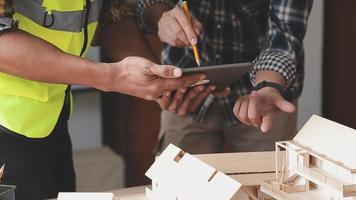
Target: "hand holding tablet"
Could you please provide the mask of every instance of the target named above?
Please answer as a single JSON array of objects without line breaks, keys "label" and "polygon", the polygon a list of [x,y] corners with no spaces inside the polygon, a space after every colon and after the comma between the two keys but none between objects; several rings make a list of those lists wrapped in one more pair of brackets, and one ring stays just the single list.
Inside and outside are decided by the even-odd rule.
[{"label": "hand holding tablet", "polygon": [[190,68],[182,69],[183,75],[189,75],[198,73],[201,74],[205,74],[206,78],[193,85],[189,89],[183,88],[175,91],[171,91],[164,94],[161,98],[156,100],[162,109],[167,111],[184,115],[188,113],[195,112],[199,107],[206,97],[212,94],[216,96],[227,96],[231,91],[228,87],[230,84],[240,79],[241,77],[252,69],[253,65],[252,63],[238,63],[234,64],[211,66],[206,67]]}]

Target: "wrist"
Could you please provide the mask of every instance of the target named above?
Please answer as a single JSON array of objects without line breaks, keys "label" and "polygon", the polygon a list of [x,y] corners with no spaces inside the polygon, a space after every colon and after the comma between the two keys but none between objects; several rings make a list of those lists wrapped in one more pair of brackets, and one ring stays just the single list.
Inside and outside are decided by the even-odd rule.
[{"label": "wrist", "polygon": [[279,90],[275,89],[277,88],[269,87],[266,87],[256,90],[257,91],[260,93],[275,93],[280,94]]},{"label": "wrist", "polygon": [[255,86],[253,90],[262,93],[266,93],[264,92],[271,93],[277,93],[283,97],[284,99],[289,100],[291,99],[290,93],[288,93],[286,89],[281,85],[277,83],[273,82],[266,81],[262,81]]},{"label": "wrist", "polygon": [[284,87],[285,87],[285,83],[286,83],[284,78],[280,73],[270,70],[261,70],[256,73],[255,85],[257,85],[262,82],[264,81],[271,82],[278,84]]},{"label": "wrist", "polygon": [[92,79],[94,80],[94,84],[93,82],[94,87],[102,91],[107,92],[113,91],[113,72],[114,68],[111,63],[99,63],[96,65],[96,69]]}]

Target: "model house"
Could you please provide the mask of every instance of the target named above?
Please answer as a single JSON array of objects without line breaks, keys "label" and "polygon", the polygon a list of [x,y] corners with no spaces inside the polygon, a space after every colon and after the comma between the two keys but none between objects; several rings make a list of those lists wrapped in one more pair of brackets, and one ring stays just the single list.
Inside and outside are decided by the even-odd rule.
[{"label": "model house", "polygon": [[293,140],[276,143],[276,175],[273,180],[263,181],[261,187],[261,191],[271,197],[282,200],[341,200],[356,199],[356,130],[347,127],[329,120],[314,115],[297,134]]},{"label": "model house", "polygon": [[147,198],[151,200],[195,200],[199,199],[212,200],[230,200],[237,192],[241,186],[239,182],[210,166],[197,158],[183,151],[177,147],[171,144],[165,150],[156,160],[146,173],[146,176],[152,180],[152,190],[147,188],[146,193]]}]

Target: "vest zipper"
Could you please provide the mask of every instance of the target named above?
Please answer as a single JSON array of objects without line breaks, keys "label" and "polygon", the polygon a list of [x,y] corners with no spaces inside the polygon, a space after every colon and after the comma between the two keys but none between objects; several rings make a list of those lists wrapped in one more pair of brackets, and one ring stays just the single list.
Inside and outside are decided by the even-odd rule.
[{"label": "vest zipper", "polygon": [[88,26],[87,28],[89,21],[89,17],[91,8],[91,4],[90,0],[86,0],[86,9],[84,25],[84,41],[83,46],[81,51],[80,56],[82,56],[87,48],[88,42]]}]

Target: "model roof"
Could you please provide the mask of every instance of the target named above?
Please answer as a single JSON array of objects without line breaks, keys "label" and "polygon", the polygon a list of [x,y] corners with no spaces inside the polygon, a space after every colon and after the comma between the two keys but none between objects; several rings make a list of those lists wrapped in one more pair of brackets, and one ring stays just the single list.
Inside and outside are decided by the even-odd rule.
[{"label": "model roof", "polygon": [[294,141],[306,147],[308,147],[313,151],[321,154],[335,161],[339,161],[349,168],[356,169],[356,130],[337,123],[321,117],[316,115],[313,115],[304,126],[298,133],[293,140]]}]

